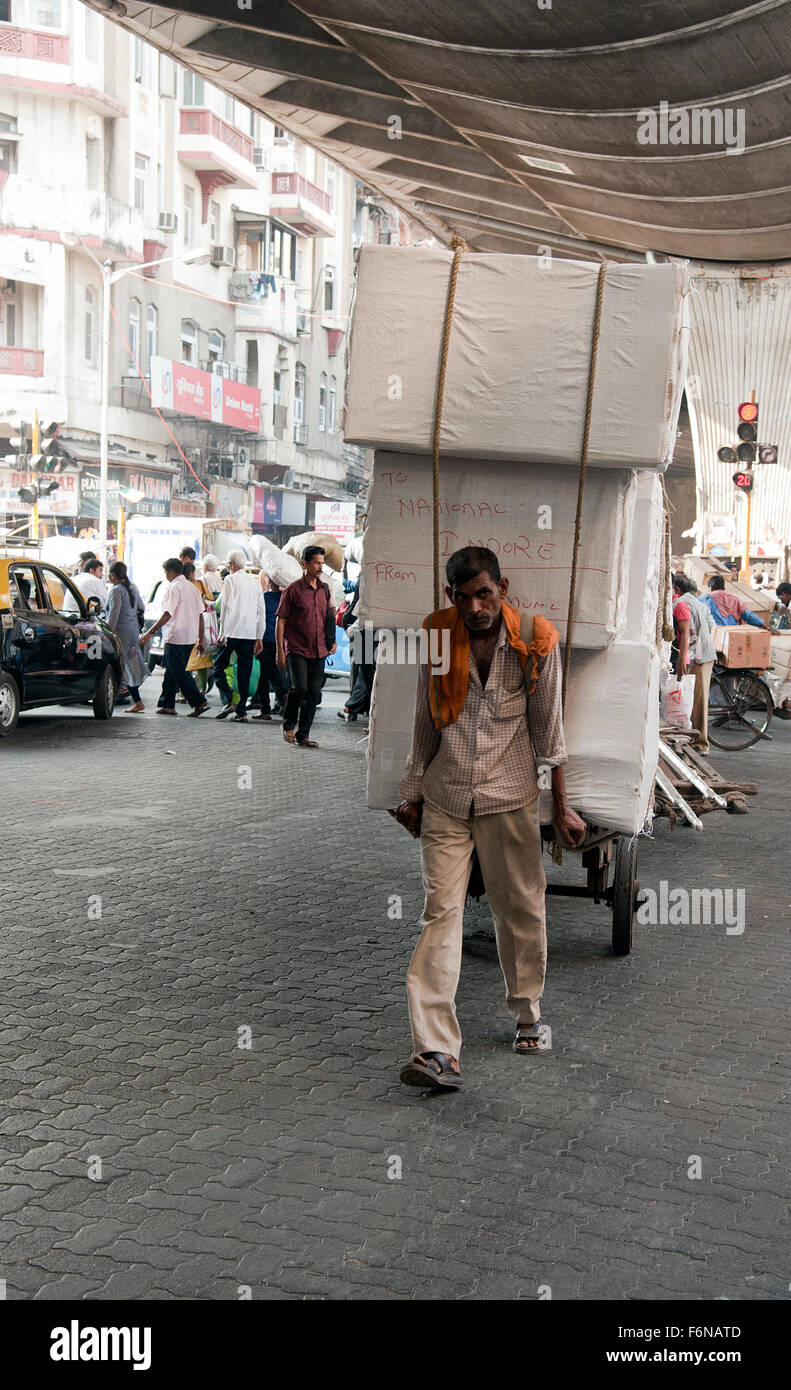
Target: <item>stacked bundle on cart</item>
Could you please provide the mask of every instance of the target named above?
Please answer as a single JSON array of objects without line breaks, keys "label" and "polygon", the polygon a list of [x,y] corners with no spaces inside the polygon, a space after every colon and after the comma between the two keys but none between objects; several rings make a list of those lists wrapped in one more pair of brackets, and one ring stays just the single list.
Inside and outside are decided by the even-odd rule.
[{"label": "stacked bundle on cart", "polygon": [[[590,823],[631,835],[641,830],[649,807],[658,751],[658,681],[669,588],[664,495],[660,475],[670,459],[685,368],[687,275],[677,266],[607,266],[602,280],[597,265],[489,255],[456,256],[456,291],[448,349],[442,349],[451,254],[443,250],[393,251],[365,247],[360,257],[350,348],[345,437],[376,448],[365,539],[361,602],[363,621],[398,632],[417,627],[433,607],[439,560],[443,604],[445,557],[470,543],[495,551],[516,607],[548,617],[565,643],[570,615],[572,636],[565,709],[570,800]],[[369,747],[368,806],[394,807],[409,748],[417,674],[416,665],[380,659],[375,680]],[[599,327],[596,380],[589,391],[593,319]],[[580,485],[580,443],[587,422],[587,462]],[[437,392],[437,363],[443,358],[442,391]],[[575,577],[573,608],[569,610],[572,569]],[[437,432],[437,394],[444,400]]]}]

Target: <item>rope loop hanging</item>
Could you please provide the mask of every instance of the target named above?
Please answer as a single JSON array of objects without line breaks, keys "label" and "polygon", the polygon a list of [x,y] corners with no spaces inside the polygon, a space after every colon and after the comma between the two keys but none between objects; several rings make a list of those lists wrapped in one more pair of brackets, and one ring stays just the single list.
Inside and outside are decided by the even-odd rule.
[{"label": "rope loop hanging", "polygon": [[439,458],[442,415],[453,314],[461,256],[469,249],[462,237],[454,235],[451,240],[451,248],[454,252],[450,275],[444,320],[440,364],[436,393],[432,447],[433,497],[433,572],[434,610],[439,609],[441,590],[439,530]]},{"label": "rope loop hanging", "polygon": [[672,574],[671,527],[670,504],[665,487],[664,479],[660,474],[660,481],[663,498],[663,529],[660,568],[659,600],[657,612],[656,635],[657,652],[661,655],[661,643],[674,641],[674,629],[672,623],[668,618],[668,611],[671,606]]},{"label": "rope loop hanging", "polygon": [[581,448],[571,572],[569,590],[567,623],[562,682],[562,707],[565,714],[572,645],[578,563],[586,468],[591,426],[597,355],[600,334],[606,264],[602,263],[599,267],[591,348],[583,439]]}]

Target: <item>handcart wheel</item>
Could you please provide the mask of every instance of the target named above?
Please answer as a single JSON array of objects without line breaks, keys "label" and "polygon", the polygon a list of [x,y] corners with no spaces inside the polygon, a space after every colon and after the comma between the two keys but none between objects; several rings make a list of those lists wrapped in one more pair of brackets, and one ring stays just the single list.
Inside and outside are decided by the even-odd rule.
[{"label": "handcart wheel", "polygon": [[613,917],[612,936],[613,953],[617,955],[626,955],[631,952],[633,943],[633,928],[639,885],[636,876],[638,848],[637,837],[618,837],[616,845],[612,887],[612,913]]}]

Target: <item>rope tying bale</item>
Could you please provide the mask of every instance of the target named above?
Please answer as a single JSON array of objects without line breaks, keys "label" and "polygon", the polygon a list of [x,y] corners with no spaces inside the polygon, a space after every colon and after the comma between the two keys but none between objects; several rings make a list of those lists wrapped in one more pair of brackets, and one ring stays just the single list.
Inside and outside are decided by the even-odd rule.
[{"label": "rope tying bale", "polygon": [[581,449],[571,573],[569,592],[567,626],[562,682],[562,707],[565,714],[572,645],[578,561],[586,468],[591,426],[597,354],[600,332],[606,266],[603,262],[599,269],[592,339],[583,437]]},{"label": "rope tying bale", "polygon": [[433,562],[434,610],[439,609],[441,588],[440,573],[439,518],[439,454],[443,404],[453,313],[461,255],[469,249],[462,237],[454,235],[450,243],[454,253],[449,282],[443,330],[442,345],[435,406],[432,449],[433,487]]},{"label": "rope tying bale", "polygon": [[661,642],[672,642],[674,638],[674,627],[668,617],[672,584],[672,566],[670,504],[666,491],[663,477],[659,476],[663,497],[663,525],[662,548],[660,563],[659,601],[657,612],[656,637],[657,653],[661,655]]}]

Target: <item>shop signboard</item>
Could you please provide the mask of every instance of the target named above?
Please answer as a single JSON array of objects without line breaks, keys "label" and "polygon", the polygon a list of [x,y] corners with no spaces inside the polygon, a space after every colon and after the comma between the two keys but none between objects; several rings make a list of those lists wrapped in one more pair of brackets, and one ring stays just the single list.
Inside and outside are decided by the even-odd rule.
[{"label": "shop signboard", "polygon": [[256,434],[260,433],[260,391],[217,374],[202,371],[190,365],[155,356],[151,360],[151,387],[152,403],[159,408]]},{"label": "shop signboard", "polygon": [[257,525],[276,526],[281,523],[281,502],[282,494],[267,487],[257,487],[255,491],[253,515],[253,523]]},{"label": "shop signboard", "polygon": [[352,539],[355,533],[356,507],[353,502],[327,501],[315,501],[314,528],[317,533],[332,535],[343,544]]},{"label": "shop signboard", "polygon": [[59,485],[56,490],[39,499],[38,513],[40,517],[63,517],[74,518],[79,515],[79,488],[77,471],[53,474],[21,472],[13,469],[1,468],[0,473],[0,514],[28,515],[32,510],[32,505],[19,499],[18,490],[23,487],[34,489],[37,483],[44,484],[54,479]]}]

